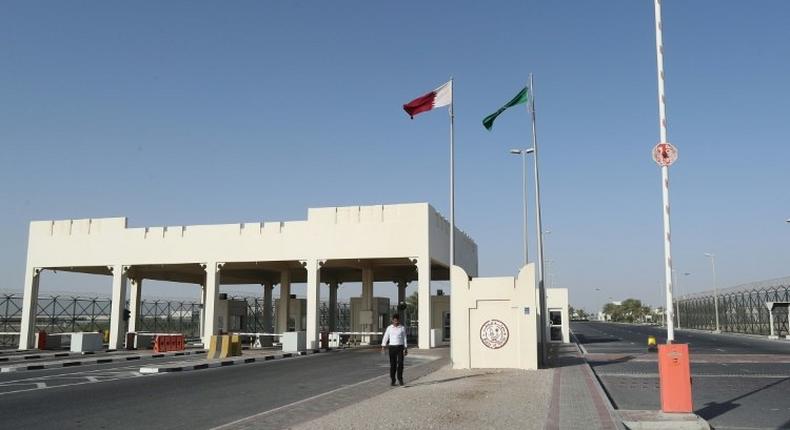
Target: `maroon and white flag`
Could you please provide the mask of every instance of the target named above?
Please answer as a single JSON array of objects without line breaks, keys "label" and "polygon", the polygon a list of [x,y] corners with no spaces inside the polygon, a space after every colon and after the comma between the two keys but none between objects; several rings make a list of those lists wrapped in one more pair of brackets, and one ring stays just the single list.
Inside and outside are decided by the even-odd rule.
[{"label": "maroon and white flag", "polygon": [[451,80],[432,91],[411,101],[408,103],[403,105],[403,108],[409,116],[413,119],[415,115],[440,107],[447,106],[452,103],[452,80]]}]

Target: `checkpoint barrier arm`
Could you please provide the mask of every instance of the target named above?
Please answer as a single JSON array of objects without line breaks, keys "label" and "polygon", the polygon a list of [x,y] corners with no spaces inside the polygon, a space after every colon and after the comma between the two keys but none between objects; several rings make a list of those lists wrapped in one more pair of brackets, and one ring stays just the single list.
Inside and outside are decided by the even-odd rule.
[{"label": "checkpoint barrier arm", "polygon": [[259,349],[265,346],[271,346],[271,341],[262,339],[269,339],[273,340],[278,338],[281,339],[284,335],[281,333],[231,333],[241,337],[248,337],[254,339],[252,343],[252,349]]},{"label": "checkpoint barrier arm", "polygon": [[[359,342],[363,336],[382,336],[385,334],[382,332],[329,332],[328,347],[339,347],[342,343],[343,345],[354,344],[359,343]],[[345,338],[345,342],[342,342],[343,338]]]}]

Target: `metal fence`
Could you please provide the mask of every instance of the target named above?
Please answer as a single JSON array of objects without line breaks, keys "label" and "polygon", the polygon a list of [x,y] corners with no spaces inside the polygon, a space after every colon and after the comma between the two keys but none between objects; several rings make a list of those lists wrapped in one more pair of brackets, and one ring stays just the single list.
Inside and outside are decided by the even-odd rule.
[{"label": "metal fence", "polygon": [[[52,333],[86,331],[100,331],[109,329],[111,299],[98,297],[64,296],[41,296],[38,300],[36,330],[42,330]],[[140,318],[138,323],[139,331],[182,333],[188,338],[197,338],[200,334],[200,303],[187,300],[160,299],[141,300]],[[0,347],[13,347],[18,345],[18,336],[10,333],[19,333],[22,314],[22,294],[0,294]],[[265,327],[263,298],[255,297],[233,297],[247,302],[247,331],[263,332]],[[350,307],[348,303],[337,303],[336,330],[343,331],[350,331]],[[322,329],[328,328],[328,303],[322,302],[320,306],[319,323]],[[272,309],[271,314],[276,321],[276,309]]]},{"label": "metal fence", "polygon": [[[776,280],[765,281],[719,290],[718,295],[719,319],[720,331],[740,333],[766,335],[770,334],[769,311],[765,302],[790,302],[790,279],[784,278]],[[675,324],[683,328],[690,328],[706,330],[715,330],[716,326],[715,306],[714,295],[712,290],[682,297],[677,302],[679,316],[675,316]],[[790,334],[787,308],[774,309],[774,329],[776,335],[786,335]]]}]

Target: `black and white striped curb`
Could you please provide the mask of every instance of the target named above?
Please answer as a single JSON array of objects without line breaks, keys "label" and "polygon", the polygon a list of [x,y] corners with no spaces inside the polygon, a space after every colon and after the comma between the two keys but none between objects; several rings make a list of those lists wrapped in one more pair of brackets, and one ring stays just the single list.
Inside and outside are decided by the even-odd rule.
[{"label": "black and white striped curb", "polygon": [[184,351],[161,353],[111,356],[70,361],[62,361],[46,363],[26,364],[0,367],[0,373],[25,371],[78,366],[83,365],[103,364],[117,362],[121,362],[153,358],[161,358],[182,356],[191,355],[205,354],[206,350],[199,350],[195,351]]},{"label": "black and white striped curb", "polygon": [[257,357],[242,357],[242,356],[216,360],[208,360],[195,364],[189,364],[173,363],[169,365],[164,365],[145,367],[141,367],[139,371],[145,374],[157,373],[180,372],[222,367],[240,364],[246,364],[258,362],[263,362],[286,358],[290,358],[340,350],[333,348],[322,348],[291,353],[283,353]]},{"label": "black and white striped curb", "polygon": [[41,359],[72,357],[79,357],[89,355],[101,354],[110,352],[114,352],[117,350],[90,351],[82,352],[72,352],[68,351],[43,353],[35,352],[28,350],[26,354],[9,354],[4,356],[0,356],[0,362],[5,363]]}]

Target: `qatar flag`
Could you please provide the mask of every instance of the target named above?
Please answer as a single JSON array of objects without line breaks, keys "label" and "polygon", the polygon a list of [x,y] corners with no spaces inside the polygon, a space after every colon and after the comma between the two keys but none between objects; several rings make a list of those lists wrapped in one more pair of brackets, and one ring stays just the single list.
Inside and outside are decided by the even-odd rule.
[{"label": "qatar flag", "polygon": [[403,105],[403,108],[409,116],[413,119],[415,115],[440,107],[446,106],[452,104],[452,80],[451,80],[432,91],[411,101],[408,103]]}]

